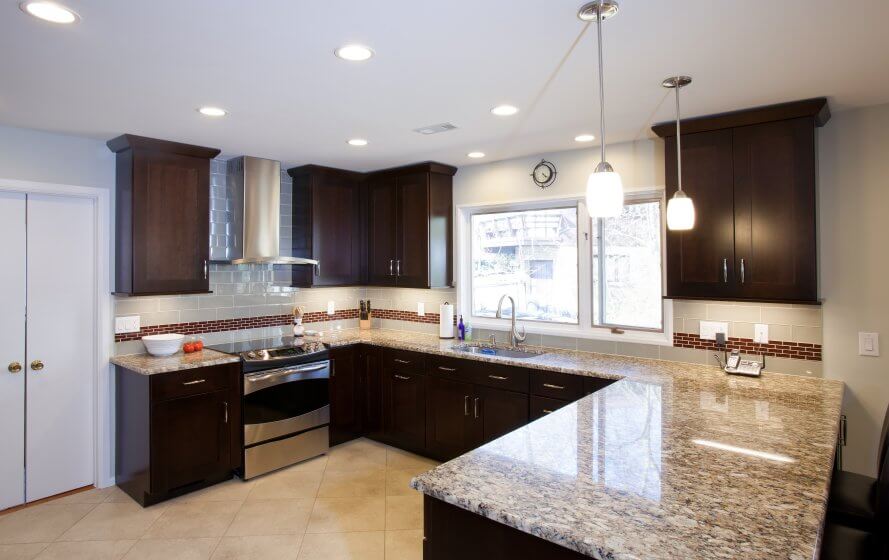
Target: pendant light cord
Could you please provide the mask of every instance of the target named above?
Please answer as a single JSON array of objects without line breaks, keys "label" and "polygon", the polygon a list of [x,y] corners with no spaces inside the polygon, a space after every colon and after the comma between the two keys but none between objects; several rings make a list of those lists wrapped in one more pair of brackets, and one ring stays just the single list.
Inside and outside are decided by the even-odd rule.
[{"label": "pendant light cord", "polygon": [[680,124],[680,102],[679,100],[680,80],[676,78],[674,87],[676,94],[675,100],[676,106],[676,139],[677,161],[677,176],[678,192],[682,192],[682,176],[681,147]]},{"label": "pendant light cord", "polygon": [[600,102],[600,136],[601,162],[606,162],[605,127],[605,107],[603,53],[602,20],[603,0],[598,0],[597,21],[598,45],[599,88]]}]

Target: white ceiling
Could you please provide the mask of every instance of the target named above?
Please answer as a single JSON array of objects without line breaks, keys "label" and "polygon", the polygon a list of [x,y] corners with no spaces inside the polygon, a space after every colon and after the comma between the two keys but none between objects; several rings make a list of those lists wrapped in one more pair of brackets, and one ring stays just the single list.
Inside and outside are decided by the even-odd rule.
[{"label": "white ceiling", "polygon": [[[1,0],[0,17],[0,124],[63,132],[105,139],[126,132],[216,147],[228,155],[248,154],[278,159],[288,164],[316,163],[365,170],[430,159],[458,165],[471,163],[465,153],[477,149],[489,154],[485,161],[579,147],[572,139],[581,132],[599,133],[594,29],[575,18],[581,0],[302,0],[152,0],[148,2],[109,0],[62,0],[84,18],[78,25],[60,28],[21,14],[17,0]],[[694,83],[683,91],[686,117],[817,96],[828,96],[833,110],[889,102],[889,1],[774,0],[768,4],[737,0],[622,0],[619,17],[604,23],[608,142],[649,137],[651,123],[670,119],[674,108],[659,82],[675,72],[693,75]],[[350,41],[368,44],[377,54],[368,63],[347,63],[333,56],[333,49]],[[420,136],[411,129],[448,120],[460,129],[434,136]],[[207,119],[194,110],[201,105],[220,105],[231,112],[224,119]],[[494,117],[488,110],[499,102],[517,105],[522,112],[511,118]],[[346,139],[365,136],[371,143],[363,149],[346,145]]]}]

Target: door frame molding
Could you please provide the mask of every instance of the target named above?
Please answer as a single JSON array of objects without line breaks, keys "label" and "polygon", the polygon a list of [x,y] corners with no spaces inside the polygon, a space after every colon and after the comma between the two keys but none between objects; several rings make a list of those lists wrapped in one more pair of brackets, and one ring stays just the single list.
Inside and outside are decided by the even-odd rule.
[{"label": "door frame molding", "polygon": [[0,178],[0,191],[62,196],[91,199],[94,203],[95,213],[95,291],[97,307],[93,326],[95,335],[93,387],[94,473],[94,483],[98,488],[114,485],[113,376],[110,361],[112,353],[113,335],[111,273],[111,189],[13,179]]}]

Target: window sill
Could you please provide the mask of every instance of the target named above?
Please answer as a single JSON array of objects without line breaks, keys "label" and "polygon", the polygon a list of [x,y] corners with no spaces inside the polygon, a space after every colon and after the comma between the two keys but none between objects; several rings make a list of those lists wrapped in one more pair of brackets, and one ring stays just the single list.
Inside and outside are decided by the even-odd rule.
[{"label": "window sill", "polygon": [[[612,333],[610,328],[596,328],[565,324],[547,324],[536,322],[527,322],[518,320],[517,325],[520,330],[524,327],[527,333],[544,335],[608,341],[666,346],[672,346],[672,332],[659,332],[626,330],[623,334]],[[501,320],[474,316],[469,318],[469,323],[474,329],[478,328],[508,332],[510,328],[510,319]],[[473,339],[477,339],[474,333]]]}]

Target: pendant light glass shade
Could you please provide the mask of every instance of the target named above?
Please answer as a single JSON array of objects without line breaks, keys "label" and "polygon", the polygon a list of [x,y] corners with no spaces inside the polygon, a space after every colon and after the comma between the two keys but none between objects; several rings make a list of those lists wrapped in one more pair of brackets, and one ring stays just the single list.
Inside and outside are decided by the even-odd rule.
[{"label": "pendant light glass shade", "polygon": [[601,165],[589,176],[586,189],[586,203],[589,214],[592,218],[605,218],[618,217],[623,210],[624,196],[622,182],[620,175],[612,170],[606,162],[605,166]]},{"label": "pendant light glass shade", "polygon": [[667,228],[674,231],[682,231],[694,229],[695,219],[695,209],[692,200],[682,191],[677,191],[668,202],[667,207]]}]

